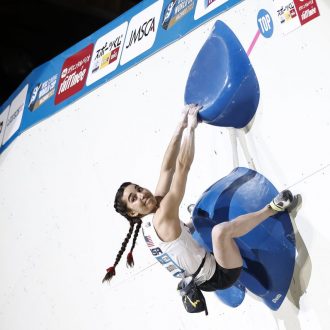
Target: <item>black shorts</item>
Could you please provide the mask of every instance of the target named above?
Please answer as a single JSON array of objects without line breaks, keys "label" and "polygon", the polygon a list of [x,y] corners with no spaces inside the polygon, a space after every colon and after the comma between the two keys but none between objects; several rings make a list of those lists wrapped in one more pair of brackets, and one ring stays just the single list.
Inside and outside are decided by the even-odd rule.
[{"label": "black shorts", "polygon": [[216,267],[214,275],[208,280],[197,286],[202,290],[205,291],[214,291],[228,288],[234,284],[236,282],[240,275],[242,268],[242,267],[235,268],[231,269],[227,269],[222,267],[216,263]]}]

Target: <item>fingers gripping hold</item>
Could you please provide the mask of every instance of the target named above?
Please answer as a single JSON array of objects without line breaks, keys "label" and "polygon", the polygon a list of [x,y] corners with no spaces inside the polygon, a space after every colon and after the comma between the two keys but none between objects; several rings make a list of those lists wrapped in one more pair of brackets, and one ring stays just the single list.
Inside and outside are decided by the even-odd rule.
[{"label": "fingers gripping hold", "polygon": [[198,123],[198,111],[203,107],[196,104],[192,104],[187,107],[189,107],[188,116],[188,128],[190,128],[194,129],[197,127]]}]

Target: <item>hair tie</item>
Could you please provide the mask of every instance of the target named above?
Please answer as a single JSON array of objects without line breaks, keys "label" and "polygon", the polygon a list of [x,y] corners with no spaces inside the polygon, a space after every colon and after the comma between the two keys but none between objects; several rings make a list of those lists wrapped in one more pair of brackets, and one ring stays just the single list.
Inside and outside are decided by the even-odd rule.
[{"label": "hair tie", "polygon": [[134,265],[134,261],[132,251],[128,253],[127,258],[127,267],[133,267]]},{"label": "hair tie", "polygon": [[109,267],[106,271],[107,271],[107,273],[102,281],[102,283],[106,281],[110,281],[112,278],[112,277],[116,275],[115,268],[115,266],[111,266],[113,267]]}]

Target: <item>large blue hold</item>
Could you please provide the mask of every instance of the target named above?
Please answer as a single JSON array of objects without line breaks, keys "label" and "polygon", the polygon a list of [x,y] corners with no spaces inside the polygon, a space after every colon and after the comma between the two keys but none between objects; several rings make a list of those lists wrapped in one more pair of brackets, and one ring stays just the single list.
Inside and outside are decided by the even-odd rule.
[{"label": "large blue hold", "polygon": [[255,72],[245,51],[240,42],[234,33],[226,24],[221,21],[216,21],[211,33],[199,52],[192,66],[187,80],[184,99],[186,104],[198,104],[204,107],[199,113],[200,119],[206,123],[217,126],[241,128],[246,126],[251,120],[255,114],[258,106],[260,95],[259,85]]},{"label": "large blue hold", "polygon": [[[260,297],[269,308],[276,310],[280,307],[287,294],[293,275],[295,260],[295,237],[289,214],[284,211],[269,218],[246,235],[236,239],[238,245],[244,261],[243,270],[240,277],[233,287],[225,290],[219,290],[215,293],[223,302],[232,307],[236,307],[243,301],[245,294],[245,288]],[[193,237],[212,252],[211,230],[213,226],[224,221],[229,221],[240,215],[259,210],[272,200],[278,193],[272,183],[256,171],[242,167],[238,167],[225,177],[215,183],[205,191],[195,206],[192,216],[193,222],[197,232]]]}]

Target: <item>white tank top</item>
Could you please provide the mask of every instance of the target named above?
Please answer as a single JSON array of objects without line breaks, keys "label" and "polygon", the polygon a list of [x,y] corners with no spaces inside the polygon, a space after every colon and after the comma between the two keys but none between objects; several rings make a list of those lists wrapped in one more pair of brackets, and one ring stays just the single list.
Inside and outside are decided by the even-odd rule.
[{"label": "white tank top", "polygon": [[[169,242],[165,242],[160,239],[155,230],[153,224],[153,219],[154,213],[143,217],[142,229],[145,241],[153,256],[174,276],[178,278],[182,278],[190,276],[198,269],[206,253],[206,250],[194,240],[188,228],[184,223],[180,221],[181,233],[179,237],[173,241]],[[215,271],[216,265],[215,259],[213,255],[207,252],[205,263],[195,279],[198,285],[210,279],[213,275]]]}]

